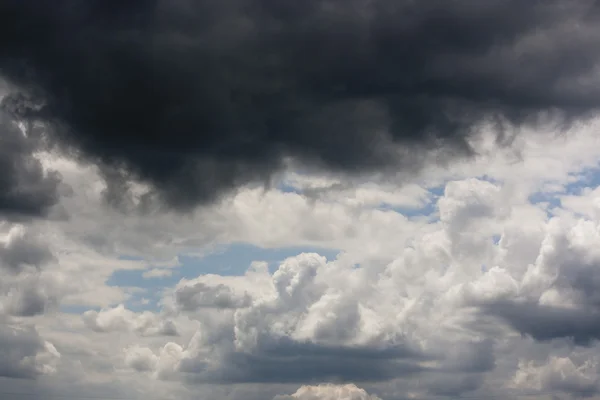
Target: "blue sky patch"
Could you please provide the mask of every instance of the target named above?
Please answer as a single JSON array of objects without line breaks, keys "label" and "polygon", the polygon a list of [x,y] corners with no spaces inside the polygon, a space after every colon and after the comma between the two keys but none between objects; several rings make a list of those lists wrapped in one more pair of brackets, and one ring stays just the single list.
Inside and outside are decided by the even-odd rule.
[{"label": "blue sky patch", "polygon": [[437,202],[440,197],[444,195],[445,185],[446,184],[426,189],[430,192],[430,197],[425,205],[421,207],[400,207],[384,204],[377,208],[383,210],[390,210],[403,215],[408,218],[417,217],[437,216]]},{"label": "blue sky patch", "polygon": [[593,190],[600,186],[600,168],[587,168],[576,174],[571,174],[576,180],[564,186],[564,189],[552,192],[536,192],[529,196],[529,201],[533,204],[538,204],[545,205],[550,218],[552,214],[552,209],[561,207],[561,201],[560,197],[566,195],[580,195],[584,190],[588,189]]}]

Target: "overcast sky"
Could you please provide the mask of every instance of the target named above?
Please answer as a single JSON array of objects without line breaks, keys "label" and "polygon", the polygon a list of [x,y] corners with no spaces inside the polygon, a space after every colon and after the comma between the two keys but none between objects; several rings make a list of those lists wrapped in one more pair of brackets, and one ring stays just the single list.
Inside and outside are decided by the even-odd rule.
[{"label": "overcast sky", "polygon": [[1,399],[194,400],[271,400],[600,399],[600,5],[591,0],[326,0],[229,0],[137,0],[121,3],[96,0],[0,0],[0,395]]}]

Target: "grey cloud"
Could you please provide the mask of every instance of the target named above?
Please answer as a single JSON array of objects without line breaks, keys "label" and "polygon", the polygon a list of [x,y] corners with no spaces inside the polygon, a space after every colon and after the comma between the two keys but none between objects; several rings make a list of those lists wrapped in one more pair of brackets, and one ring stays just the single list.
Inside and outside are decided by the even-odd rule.
[{"label": "grey cloud", "polygon": [[6,324],[3,320],[0,324],[0,377],[20,378],[31,379],[35,378],[43,372],[42,367],[35,358],[38,353],[44,351],[45,347],[44,342],[33,328],[13,328]]},{"label": "grey cloud", "polygon": [[11,237],[4,245],[0,245],[0,267],[3,266],[14,272],[19,272],[28,266],[39,268],[50,261],[54,260],[54,256],[49,247],[34,235],[28,232],[21,234],[17,234]]},{"label": "grey cloud", "polygon": [[499,317],[511,325],[514,329],[523,334],[530,335],[537,340],[551,340],[557,338],[571,338],[578,345],[588,345],[593,341],[600,338],[600,310],[568,309],[523,302],[503,301],[482,306],[483,313]]},{"label": "grey cloud", "polygon": [[42,314],[46,311],[47,305],[47,299],[41,292],[34,290],[27,291],[23,291],[18,293],[14,300],[9,303],[8,309],[11,315],[28,317]]},{"label": "grey cloud", "polygon": [[60,176],[57,172],[45,171],[40,161],[33,156],[36,149],[35,140],[30,137],[26,137],[17,126],[15,121],[0,109],[0,218],[17,219],[44,216],[48,214],[50,210],[58,201],[60,193]]},{"label": "grey cloud", "polygon": [[198,374],[199,370],[203,369],[204,365],[190,360],[182,363],[180,372],[193,374],[188,377],[191,381],[233,383],[316,383],[324,381],[339,382],[373,382],[390,380],[402,376],[411,376],[427,370],[414,362],[399,360],[392,357],[380,358],[353,356],[349,350],[350,354],[340,353],[335,357],[327,356],[296,354],[289,357],[281,357],[233,353],[227,361],[227,367],[221,370]]},{"label": "grey cloud", "polygon": [[44,314],[47,310],[57,308],[60,299],[52,287],[52,283],[39,276],[33,275],[29,275],[15,281],[5,282],[9,285],[7,296],[3,300],[5,310],[11,315],[15,316],[28,317]]},{"label": "grey cloud", "polygon": [[464,393],[471,392],[480,388],[483,382],[483,374],[470,374],[464,375],[456,374],[454,375],[448,375],[439,377],[431,380],[427,385],[428,392],[435,395],[442,396],[459,396]]},{"label": "grey cloud", "polygon": [[450,349],[447,349],[444,361],[442,363],[441,369],[450,372],[482,373],[493,370],[495,366],[495,359],[493,342],[490,338],[478,342],[474,341],[462,343],[458,342],[453,343]]},{"label": "grey cloud", "polygon": [[134,347],[127,350],[125,358],[125,365],[139,372],[151,371],[155,368],[157,359],[150,349],[143,349]]},{"label": "grey cloud", "polygon": [[591,397],[597,395],[600,391],[597,381],[587,381],[570,377],[567,379],[561,375],[557,375],[548,380],[547,387],[548,390],[554,392],[561,392],[570,394],[576,397]]},{"label": "grey cloud", "polygon": [[541,393],[563,393],[568,394],[573,398],[591,397],[598,394],[600,389],[597,371],[597,365],[590,356],[590,352],[588,351],[584,360],[578,359],[579,358],[575,353],[568,357],[562,357],[554,355],[550,355],[541,363],[530,362],[519,364],[519,372],[515,377],[515,383],[522,388],[535,388]]},{"label": "grey cloud", "polygon": [[236,309],[246,307],[251,304],[251,298],[246,292],[242,295],[237,294],[230,288],[222,284],[212,286],[199,282],[192,285],[185,285],[177,289],[174,296],[177,306],[183,311],[192,312],[204,308]]},{"label": "grey cloud", "polygon": [[156,332],[156,335],[165,336],[178,336],[179,334],[177,327],[173,321],[169,320],[165,320],[160,324],[159,328]]},{"label": "grey cloud", "polygon": [[579,345],[588,345],[593,341],[600,339],[600,298],[598,294],[600,290],[600,270],[597,258],[593,255],[591,246],[582,246],[575,242],[573,233],[578,231],[572,231],[568,233],[551,236],[545,249],[541,254],[538,267],[555,272],[550,287],[558,292],[571,304],[564,307],[542,304],[538,301],[526,300],[500,301],[484,302],[481,306],[483,312],[499,317],[507,322],[516,330],[540,340],[550,340],[556,338],[569,338]]},{"label": "grey cloud", "polygon": [[[331,170],[357,173],[402,168],[411,172],[420,167],[425,151],[441,149],[444,157],[472,154],[466,140],[484,122],[493,122],[500,137],[505,133],[502,126],[538,122],[546,116],[561,115],[566,122],[595,113],[600,103],[600,83],[597,78],[600,6],[592,0],[546,1],[496,0],[412,1],[310,0],[299,2],[264,0],[203,1],[137,0],[119,4],[84,0],[4,0],[0,6],[0,74],[23,92],[25,101],[12,102],[12,109],[25,120],[44,122],[49,141],[83,160],[101,164],[109,184],[106,194],[117,205],[130,196],[130,180],[142,180],[153,188],[141,204],[157,200],[181,211],[214,200],[231,189],[250,182],[268,182],[287,156]],[[40,214],[55,202],[55,179],[42,178],[36,167],[26,175],[43,187],[18,202],[12,196],[3,200],[1,209]],[[4,186],[14,187],[18,171],[3,172]]]},{"label": "grey cloud", "polygon": [[[250,352],[233,350],[222,343],[211,345],[220,349],[213,353],[214,360],[210,362],[205,357],[183,357],[176,371],[184,381],[199,383],[219,382],[228,384],[237,383],[317,383],[325,381],[332,382],[380,382],[402,377],[407,377],[433,370],[422,366],[421,362],[434,359],[433,355],[427,354],[404,345],[392,346],[329,346],[316,344],[308,341],[302,342],[287,338],[262,337],[257,348]],[[224,343],[231,338],[223,338]]]}]

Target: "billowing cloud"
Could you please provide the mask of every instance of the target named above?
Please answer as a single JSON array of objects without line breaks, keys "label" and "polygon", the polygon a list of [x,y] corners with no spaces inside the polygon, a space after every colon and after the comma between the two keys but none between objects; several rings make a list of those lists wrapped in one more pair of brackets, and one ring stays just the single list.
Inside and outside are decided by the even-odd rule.
[{"label": "billowing cloud", "polygon": [[232,308],[230,309],[242,308],[250,304],[251,299],[247,294],[239,295],[235,294],[230,287],[220,284],[213,286],[209,286],[201,282],[198,282],[190,285],[186,284],[176,290],[175,297],[176,304],[184,311],[189,311],[201,308],[213,307],[218,308]]},{"label": "billowing cloud", "polygon": [[600,256],[596,248],[600,243],[600,229],[597,221],[585,220],[571,220],[564,218],[554,218],[549,222],[546,236],[540,244],[540,252],[535,262],[527,266],[527,270],[521,281],[516,284],[510,298],[499,298],[495,301],[485,301],[483,307],[486,312],[495,314],[509,322],[515,329],[541,340],[546,340],[562,337],[569,337],[582,345],[600,338],[600,326],[596,322],[600,307],[598,292]]},{"label": "billowing cloud", "polygon": [[513,380],[513,385],[517,387],[572,394],[578,397],[589,397],[597,394],[599,390],[599,378],[597,372],[597,366],[595,361],[589,360],[579,365],[574,364],[573,360],[567,357],[564,358],[560,357],[552,356],[543,364],[537,365],[533,362],[527,362],[521,361]]},{"label": "billowing cloud", "polygon": [[[525,2],[510,0],[471,1],[308,0],[300,3],[265,0],[236,0],[231,2],[143,0],[108,6],[101,1],[63,0],[53,2],[5,0],[0,11],[0,73],[20,94],[7,96],[4,107],[23,119],[46,123],[46,138],[81,158],[100,164],[108,185],[105,194],[116,205],[133,198],[144,207],[156,198],[174,208],[185,209],[213,200],[230,189],[251,182],[267,182],[291,157],[308,165],[352,173],[400,168],[409,172],[432,160],[421,150],[434,150],[433,157],[442,160],[454,154],[471,154],[468,138],[486,124],[502,136],[510,136],[510,125],[562,117],[584,117],[600,106],[597,49],[600,39],[598,4],[589,0]],[[54,202],[54,178],[46,178],[33,163],[21,163],[2,174],[10,189],[23,180],[30,183],[25,201],[5,200],[4,210],[17,207],[38,214]],[[130,180],[145,182],[151,186],[141,191]],[[22,30],[35,26],[35,32]]]},{"label": "billowing cloud", "polygon": [[122,331],[132,331],[142,335],[177,336],[178,334],[176,326],[172,321],[149,312],[137,314],[127,309],[121,304],[116,307],[99,311],[86,311],[83,315],[84,323],[91,329],[97,332]]},{"label": "billowing cloud", "polygon": [[125,365],[139,372],[152,371],[156,366],[158,358],[150,349],[134,346],[127,349],[125,353]]},{"label": "billowing cloud", "polygon": [[343,385],[339,385],[323,384],[325,385],[311,386],[303,386],[297,390],[294,394],[288,396],[286,395],[276,396],[273,400],[381,400],[380,398],[374,395],[369,395],[365,390],[360,388],[353,384]]},{"label": "billowing cloud", "polygon": [[[355,180],[339,175],[301,171],[282,177],[285,188],[242,189],[223,202],[202,207],[184,215],[156,210],[149,214],[121,213],[103,204],[104,185],[97,169],[49,154],[39,158],[45,169],[59,170],[65,183],[75,189],[72,197],[62,199],[70,220],[30,219],[0,222],[0,355],[2,371],[0,390],[35,397],[230,400],[301,399],[341,399],[544,398],[572,399],[598,396],[598,363],[599,357],[597,275],[600,223],[598,179],[599,141],[596,131],[583,124],[563,137],[527,131],[516,139],[520,159],[508,148],[497,148],[491,135],[476,143],[483,155],[442,168],[428,167],[407,186],[387,175],[384,182]],[[145,279],[156,274],[162,279]]]}]

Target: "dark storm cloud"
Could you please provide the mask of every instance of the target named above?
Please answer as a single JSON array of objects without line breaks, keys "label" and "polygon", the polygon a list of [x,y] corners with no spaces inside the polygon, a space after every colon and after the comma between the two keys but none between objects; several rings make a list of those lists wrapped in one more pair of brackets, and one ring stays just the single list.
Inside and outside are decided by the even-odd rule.
[{"label": "dark storm cloud", "polygon": [[[600,88],[597,77],[600,37],[599,4],[590,0],[399,0],[313,0],[297,1],[263,0],[199,1],[185,0],[135,0],[126,2],[97,0],[3,0],[0,4],[0,73],[45,106],[37,111],[22,109],[22,117],[46,121],[56,142],[84,159],[102,164],[109,173],[108,197],[114,202],[128,192],[128,180],[135,179],[150,183],[159,199],[174,207],[183,209],[214,199],[226,190],[252,181],[267,181],[286,156],[329,169],[354,173],[393,168],[417,168],[423,150],[443,149],[448,153],[470,153],[464,139],[484,120],[517,124],[534,121],[541,115],[558,112],[567,118],[586,116],[600,105]],[[410,149],[398,156],[397,148]]]}]

